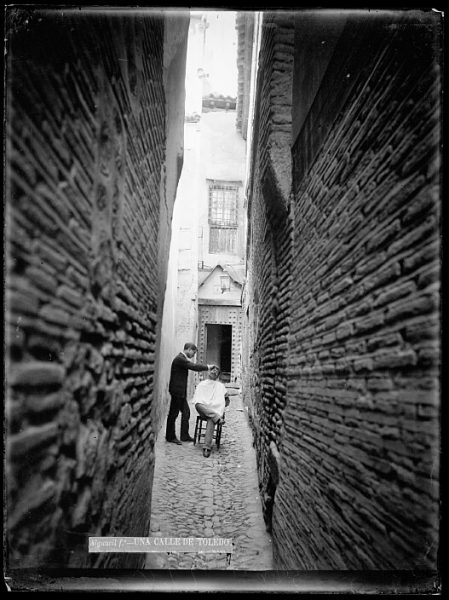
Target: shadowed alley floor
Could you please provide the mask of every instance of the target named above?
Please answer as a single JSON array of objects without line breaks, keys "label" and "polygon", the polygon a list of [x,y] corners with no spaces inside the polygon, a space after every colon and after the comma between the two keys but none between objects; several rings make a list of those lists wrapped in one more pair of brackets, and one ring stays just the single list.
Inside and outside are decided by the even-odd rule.
[{"label": "shadowed alley floor", "polygon": [[[156,444],[156,457],[153,490],[150,537],[160,537],[232,538],[234,551],[229,561],[225,554],[190,553],[148,553],[146,564],[147,569],[222,569],[267,570],[272,569],[272,552],[271,539],[265,528],[258,487],[256,458],[246,414],[240,396],[232,396],[230,405],[226,411],[226,421],[223,427],[220,449],[216,449],[215,442],[209,459],[202,456],[202,444],[185,443],[178,445],[165,442],[165,423],[160,432]],[[190,433],[193,438],[197,413],[191,405]],[[179,435],[180,415],[175,426]]]}]

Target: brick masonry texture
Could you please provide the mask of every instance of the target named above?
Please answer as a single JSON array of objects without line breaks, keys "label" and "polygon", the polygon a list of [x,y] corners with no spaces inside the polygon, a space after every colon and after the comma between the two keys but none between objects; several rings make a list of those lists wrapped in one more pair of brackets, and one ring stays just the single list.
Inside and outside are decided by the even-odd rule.
[{"label": "brick masonry texture", "polygon": [[244,324],[243,379],[244,401],[248,405],[257,454],[261,495],[267,527],[271,528],[271,515],[277,481],[276,461],[283,420],[287,387],[287,339],[290,309],[291,223],[288,208],[291,177],[291,153],[290,149],[292,64],[294,31],[293,22],[281,16],[265,18],[260,56],[261,70],[258,86],[258,97],[263,99],[258,106],[256,117],[257,150],[252,168],[249,216],[248,279],[246,291],[246,320]]},{"label": "brick masonry texture", "polygon": [[[247,287],[247,333],[249,342],[243,356],[249,367],[245,400],[252,416],[267,523],[272,529],[276,567],[292,569],[409,569],[436,567],[439,519],[439,278],[440,76],[438,64],[438,17],[423,13],[391,16],[391,21],[348,19],[300,132],[292,141],[291,239],[287,216],[282,220],[281,186],[273,184],[282,170],[264,159],[277,127],[287,135],[289,90],[274,91],[282,73],[301,58],[301,45],[290,48],[290,25],[278,17],[265,18],[260,52],[264,63],[256,100],[257,146],[252,157],[253,183],[249,207],[250,238],[249,260],[253,273]],[[289,41],[281,59],[276,51],[283,36]],[[272,169],[271,185],[255,185]],[[278,112],[278,97],[284,97],[285,109]],[[277,222],[270,214],[270,204],[276,207]]]},{"label": "brick masonry texture", "polygon": [[146,535],[149,529],[151,486],[154,461],[153,447],[160,409],[153,405],[157,327],[161,309],[158,275],[166,266],[158,264],[160,228],[159,221],[166,134],[164,85],[164,18],[160,15],[138,17],[67,11],[18,11],[9,13],[7,132],[7,243],[8,247],[7,300],[8,547],[10,566],[142,566],[144,555],[87,555],[88,535]]}]

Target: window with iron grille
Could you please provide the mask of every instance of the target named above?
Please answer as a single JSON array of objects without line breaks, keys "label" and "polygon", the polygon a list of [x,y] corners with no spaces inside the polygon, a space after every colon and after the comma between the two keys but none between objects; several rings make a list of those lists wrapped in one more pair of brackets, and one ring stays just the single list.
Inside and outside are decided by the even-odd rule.
[{"label": "window with iron grille", "polygon": [[237,218],[238,210],[238,192],[239,186],[237,183],[209,181],[209,224],[210,228],[209,243],[209,253],[236,253]]},{"label": "window with iron grille", "polygon": [[238,186],[234,184],[214,183],[209,183],[209,224],[213,225],[237,227],[237,210]]}]

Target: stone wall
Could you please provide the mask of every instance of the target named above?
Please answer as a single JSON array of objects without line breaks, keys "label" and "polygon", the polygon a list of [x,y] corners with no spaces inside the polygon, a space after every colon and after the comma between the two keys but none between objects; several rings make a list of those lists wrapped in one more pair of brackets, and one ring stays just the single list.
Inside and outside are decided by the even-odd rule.
[{"label": "stone wall", "polygon": [[182,119],[175,117],[180,108],[166,103],[164,84],[172,94],[183,93],[183,69],[188,20],[167,28],[163,13],[107,11],[12,9],[8,16],[6,191],[7,250],[6,333],[7,348],[6,389],[8,528],[9,566],[142,566],[144,554],[87,554],[88,535],[148,535],[155,438],[160,410],[154,405],[155,363],[167,253],[159,247],[167,244],[173,200],[182,156]]},{"label": "stone wall", "polygon": [[[276,566],[291,569],[411,569],[436,567],[439,519],[439,312],[440,90],[439,56],[441,24],[437,15],[422,11],[345,13],[343,23],[335,18],[335,28],[320,25],[320,17],[306,27],[300,10],[296,15],[293,58],[288,46],[277,56],[276,35],[289,25],[264,14],[255,128],[258,137],[253,153],[249,205],[251,278],[246,288],[249,373],[244,394],[252,416],[267,523],[271,521]],[[289,177],[275,170],[285,187],[264,185],[264,160],[275,126],[284,124],[276,109],[283,101],[286,115],[292,92],[292,196],[283,213],[280,198],[288,198]],[[280,83],[282,72],[290,67],[294,72],[293,90]],[[314,47],[328,43],[335,49],[314,61]],[[284,310],[288,346],[283,346],[283,334],[278,307]],[[287,361],[287,370],[274,377],[275,367]],[[288,213],[291,217],[292,242],[288,250]],[[286,151],[283,142],[273,145],[279,154]],[[283,236],[277,223],[284,223]]]}]

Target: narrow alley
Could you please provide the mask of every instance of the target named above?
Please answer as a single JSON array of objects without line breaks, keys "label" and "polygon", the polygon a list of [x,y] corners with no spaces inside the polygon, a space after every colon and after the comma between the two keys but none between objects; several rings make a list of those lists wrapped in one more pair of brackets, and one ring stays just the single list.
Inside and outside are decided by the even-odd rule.
[{"label": "narrow alley", "polygon": [[[256,457],[246,413],[240,395],[234,395],[226,412],[226,419],[223,427],[220,447],[217,451],[215,443],[210,458],[203,458],[201,450],[202,444],[185,443],[181,446],[165,442],[163,429],[155,445],[155,467],[152,500],[150,536],[174,537],[233,538],[233,556],[213,553],[151,553],[147,555],[146,568],[151,569],[268,570],[273,569],[271,540],[265,528],[258,488]],[[197,413],[191,409],[190,430],[193,437]]]},{"label": "narrow alley", "polygon": [[[427,593],[438,591],[440,559],[441,367],[441,275],[443,15],[433,9],[340,9],[251,10],[132,7],[46,7],[12,5],[5,8],[5,439],[5,553],[11,589],[19,576],[46,571],[58,586],[61,570],[99,574],[112,586],[118,572],[138,571],[142,586],[161,573],[169,583],[184,576],[195,580],[223,571],[224,578],[252,579],[267,593],[266,580],[287,573],[350,573],[363,579],[366,573],[400,573],[392,588],[417,591],[416,573]],[[206,410],[226,404],[224,386],[233,391],[219,446],[203,456],[202,443],[171,443],[174,433],[184,440],[190,402],[190,437],[194,435],[197,413],[191,402],[208,371],[212,380],[217,366],[222,383],[206,397]],[[151,542],[140,541],[137,549],[121,546],[117,539],[196,538],[196,552],[148,552]],[[214,539],[232,540],[232,552],[218,553],[211,547]]]}]

